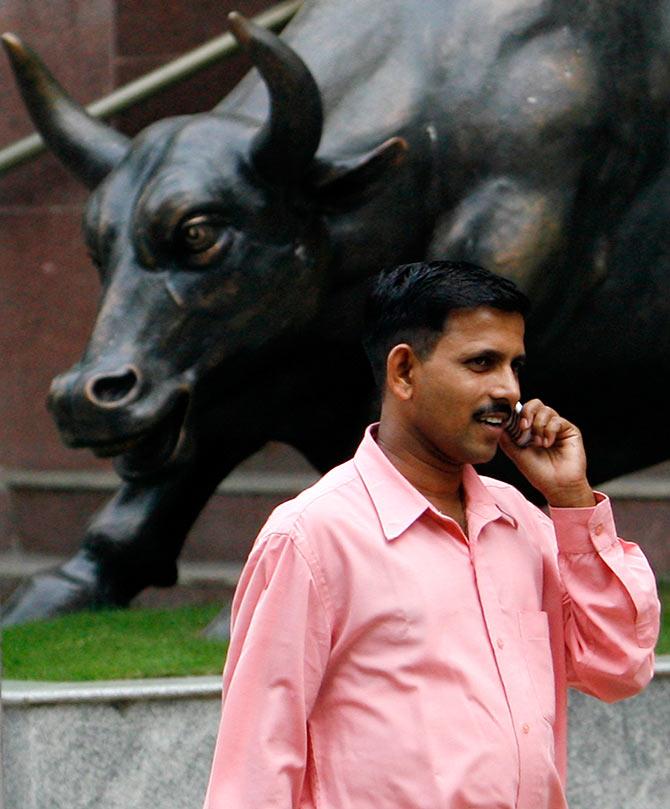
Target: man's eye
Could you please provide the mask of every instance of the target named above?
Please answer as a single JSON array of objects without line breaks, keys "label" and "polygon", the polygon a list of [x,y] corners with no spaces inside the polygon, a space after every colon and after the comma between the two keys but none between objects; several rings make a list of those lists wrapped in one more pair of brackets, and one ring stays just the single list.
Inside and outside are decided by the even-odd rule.
[{"label": "man's eye", "polygon": [[483,369],[489,367],[491,363],[490,358],[486,357],[477,357],[470,360],[470,364],[477,368]]}]

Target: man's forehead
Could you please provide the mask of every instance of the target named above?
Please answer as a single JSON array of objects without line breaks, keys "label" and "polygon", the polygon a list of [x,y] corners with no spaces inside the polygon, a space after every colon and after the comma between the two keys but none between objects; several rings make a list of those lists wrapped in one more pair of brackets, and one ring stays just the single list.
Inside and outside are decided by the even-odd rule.
[{"label": "man's forehead", "polygon": [[472,308],[461,308],[452,310],[446,318],[443,334],[458,331],[474,331],[484,328],[495,330],[515,331],[523,334],[525,330],[525,322],[523,316],[517,312],[511,312],[487,306]]},{"label": "man's forehead", "polygon": [[508,312],[488,307],[482,307],[475,309],[458,309],[452,312],[447,320],[444,331],[434,348],[460,354],[492,353],[513,357],[525,357],[524,333],[525,327],[523,316],[517,312]]}]

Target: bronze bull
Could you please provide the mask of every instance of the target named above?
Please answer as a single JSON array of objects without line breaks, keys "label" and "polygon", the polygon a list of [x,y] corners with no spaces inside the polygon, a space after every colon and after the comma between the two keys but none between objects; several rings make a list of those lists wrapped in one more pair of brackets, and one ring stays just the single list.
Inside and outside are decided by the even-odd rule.
[{"label": "bronze bull", "polygon": [[513,277],[535,301],[528,333],[530,364],[525,394],[540,393],[584,427],[594,482],[665,459],[670,441],[639,418],[663,403],[656,382],[669,354],[665,202],[670,78],[668,54],[669,14],[663,2],[632,3],[592,0],[574,4],[528,0],[358,0],[308,1],[281,39],[231,14],[231,29],[257,69],[211,112],[159,121],[131,141],[90,116],[66,94],[32,51],[11,34],[4,38],[25,102],[49,147],[92,191],[83,230],[104,291],[94,331],[81,361],[54,381],[48,402],[66,444],[114,457],[123,482],[115,497],[94,517],[79,552],[59,570],[37,576],[8,604],[6,623],[83,608],[126,604],[147,585],[170,586],[176,581],[176,562],[188,530],[221,479],[269,440],[287,441],[323,470],[350,454],[372,414],[372,380],[358,343],[365,280],[384,265],[426,257],[464,258]]}]

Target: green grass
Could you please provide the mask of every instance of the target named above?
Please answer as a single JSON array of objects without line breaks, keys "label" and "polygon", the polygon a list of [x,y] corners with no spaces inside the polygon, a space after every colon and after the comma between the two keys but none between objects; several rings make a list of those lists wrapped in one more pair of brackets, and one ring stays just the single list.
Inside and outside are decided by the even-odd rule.
[{"label": "green grass", "polygon": [[[48,621],[7,628],[3,634],[3,676],[8,679],[59,681],[76,681],[220,674],[228,644],[202,638],[200,632],[219,612],[219,604],[206,607],[184,607],[167,610],[136,609],[82,613]],[[664,616],[657,654],[670,654],[670,580],[658,583]]]},{"label": "green grass", "polygon": [[61,681],[77,681],[221,674],[228,643],[206,639],[200,636],[201,630],[219,613],[220,605],[203,607],[182,607],[168,610],[148,609],[114,610],[78,614],[6,628],[3,632],[3,677],[7,679]]}]

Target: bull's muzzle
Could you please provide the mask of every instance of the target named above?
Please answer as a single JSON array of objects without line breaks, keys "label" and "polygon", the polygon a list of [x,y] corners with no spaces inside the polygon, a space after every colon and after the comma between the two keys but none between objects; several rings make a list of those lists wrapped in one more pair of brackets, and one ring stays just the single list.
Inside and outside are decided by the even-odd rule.
[{"label": "bull's muzzle", "polygon": [[84,385],[84,393],[88,401],[96,407],[111,409],[122,407],[134,401],[139,394],[140,386],[140,375],[139,370],[131,365],[127,365],[118,371],[113,373],[93,375]]},{"label": "bull's muzzle", "polygon": [[78,409],[75,400],[83,398],[86,402],[81,402],[84,406],[109,410],[121,408],[129,404],[139,396],[141,376],[139,370],[131,365],[126,365],[116,371],[101,373],[83,374],[78,370],[72,370],[58,376],[52,382],[48,399],[49,409],[56,413],[64,409]]},{"label": "bull's muzzle", "polygon": [[111,372],[77,366],[53,380],[48,400],[48,406],[54,416],[64,442],[74,448],[89,447],[98,457],[115,457],[117,471],[127,479],[137,479],[160,472],[166,465],[184,457],[191,448],[187,439],[187,417],[192,390],[185,379],[171,380],[157,388],[134,365],[126,364]]},{"label": "bull's muzzle", "polygon": [[53,380],[48,397],[47,406],[54,416],[66,442],[72,445],[88,444],[92,441],[109,440],[119,429],[123,432],[130,414],[127,409],[142,396],[142,377],[138,368],[127,363],[118,369],[103,372],[89,371],[76,367],[60,375]]}]

